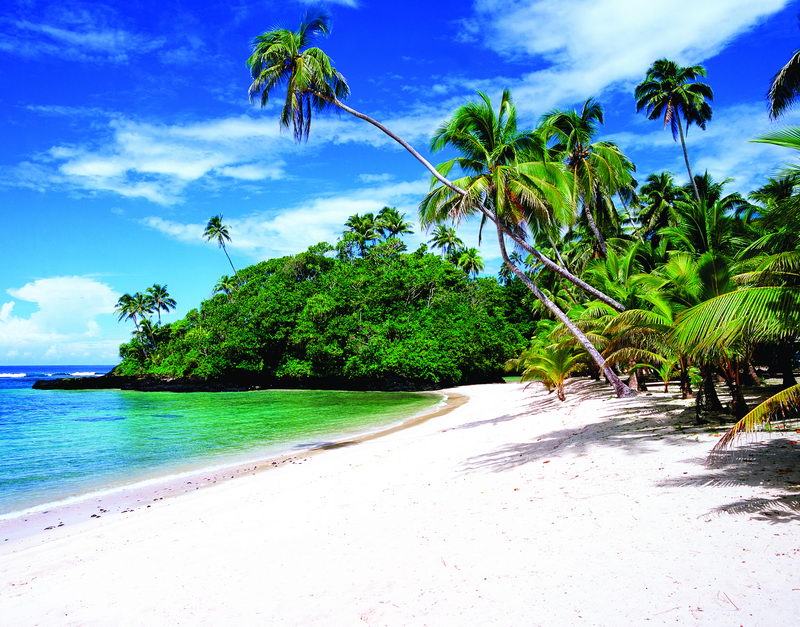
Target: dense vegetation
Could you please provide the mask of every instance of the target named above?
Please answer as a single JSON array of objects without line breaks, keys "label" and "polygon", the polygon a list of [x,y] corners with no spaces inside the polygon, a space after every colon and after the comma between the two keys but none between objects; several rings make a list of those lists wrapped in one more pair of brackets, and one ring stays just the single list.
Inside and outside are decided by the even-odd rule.
[{"label": "dense vegetation", "polygon": [[[610,382],[618,396],[630,396],[646,374],[668,382],[677,373],[684,398],[696,391],[697,415],[724,409],[717,395],[717,379],[723,381],[730,398],[726,409],[740,420],[727,436],[800,406],[800,389],[793,376],[794,358],[800,338],[800,174],[793,168],[768,181],[748,197],[725,192],[726,182],[692,172],[686,134],[692,124],[704,130],[712,118],[713,93],[702,65],[683,67],[667,59],[656,60],[634,92],[636,109],[667,126],[681,146],[689,184],[677,187],[670,172],[652,173],[641,187],[634,176],[636,168],[617,144],[597,139],[604,114],[601,104],[589,98],[580,110],[556,110],[544,115],[535,129],[520,130],[511,94],[505,91],[496,110],[486,94],[458,108],[434,134],[430,149],[451,151],[456,156],[436,166],[380,122],[344,103],[351,93],[347,81],[321,49],[310,45],[314,37],[330,34],[327,16],[308,14],[297,30],[275,29],[257,37],[248,63],[252,76],[250,96],[265,106],[272,94],[286,89],[280,120],[301,141],[309,136],[313,114],[334,108],[368,122],[400,144],[432,174],[432,189],[420,204],[420,220],[430,226],[475,215],[497,235],[507,277],[515,277],[540,304],[537,314],[541,319],[527,350],[511,363],[529,377],[538,377],[562,393],[561,382],[583,360]],[[794,102],[800,92],[797,54],[775,75],[770,92],[770,114],[775,117]],[[758,383],[757,364],[782,373],[786,390],[751,412],[742,392],[743,382]],[[800,129],[789,129],[759,140],[800,149]],[[627,385],[620,375],[631,375]]]},{"label": "dense vegetation", "polygon": [[151,327],[152,333],[136,332],[133,340],[121,347],[122,361],[115,374],[228,379],[251,384],[293,386],[332,386],[348,388],[413,389],[500,380],[503,360],[511,357],[525,344],[523,332],[530,332],[530,320],[519,308],[515,292],[491,278],[469,279],[469,274],[446,259],[428,252],[424,246],[409,255],[398,237],[375,234],[365,242],[355,230],[348,230],[336,249],[322,243],[301,254],[265,261],[238,271],[236,278],[224,277],[217,285],[217,294],[176,323]]}]

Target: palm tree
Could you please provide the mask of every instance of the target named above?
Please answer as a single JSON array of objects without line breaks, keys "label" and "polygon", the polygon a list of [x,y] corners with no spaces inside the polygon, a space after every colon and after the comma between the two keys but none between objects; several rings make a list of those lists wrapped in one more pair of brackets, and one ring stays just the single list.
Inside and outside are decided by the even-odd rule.
[{"label": "palm tree", "polygon": [[769,115],[771,119],[775,120],[789,108],[794,104],[800,94],[800,51],[796,51],[789,60],[775,75],[772,80],[768,94],[769,110]]},{"label": "palm tree", "polygon": [[642,239],[654,239],[657,246],[659,238],[658,231],[669,225],[670,211],[676,201],[681,197],[679,188],[675,186],[673,175],[667,171],[649,175],[640,189],[640,196],[644,201],[643,209],[639,212],[640,232]]},{"label": "palm tree", "polygon": [[238,279],[238,274],[227,252],[225,242],[231,241],[227,225],[222,224],[222,215],[220,214],[210,218],[205,228],[203,235],[204,239],[209,242],[216,241],[223,250],[234,272],[234,274]]},{"label": "palm tree", "polygon": [[553,144],[551,149],[573,174],[573,198],[576,205],[580,207],[597,242],[601,254],[604,258],[607,253],[605,238],[598,225],[598,211],[602,211],[604,220],[618,233],[620,224],[611,197],[621,191],[628,192],[633,182],[632,173],[634,166],[613,142],[591,142],[597,132],[597,125],[603,123],[603,107],[591,97],[584,103],[580,113],[576,111],[553,111],[543,118],[540,129],[544,137]]},{"label": "palm tree", "polygon": [[395,237],[402,234],[413,233],[412,223],[405,221],[405,214],[401,214],[395,207],[383,207],[378,213],[375,220],[376,227],[384,239]]},{"label": "palm tree", "polygon": [[154,304],[150,295],[137,292],[132,295],[126,293],[119,298],[115,308],[119,320],[128,319],[133,321],[137,332],[140,332],[141,322],[150,314],[154,312]]},{"label": "palm tree", "polygon": [[[432,149],[456,148],[461,155],[438,166],[439,171],[447,174],[456,167],[466,174],[454,182],[465,194],[455,192],[447,185],[434,186],[420,204],[420,219],[423,225],[441,222],[446,219],[458,220],[482,212],[481,206],[491,206],[502,257],[508,267],[528,289],[569,331],[583,347],[610,381],[619,397],[633,393],[606,364],[602,356],[585,335],[553,300],[538,287],[511,259],[506,249],[505,238],[508,231],[517,234],[518,239],[525,227],[534,233],[571,219],[569,175],[560,164],[549,160],[547,147],[539,134],[517,131],[516,111],[509,92],[505,90],[497,113],[487,95],[479,93],[480,100],[458,108],[449,120],[442,124],[432,139]],[[621,310],[625,306],[605,296]]]},{"label": "palm tree", "polygon": [[[468,192],[450,181],[406,141],[375,119],[346,105],[343,101],[350,93],[346,80],[333,66],[331,59],[320,49],[308,45],[316,37],[330,34],[329,18],[324,14],[315,15],[307,13],[297,31],[278,29],[264,33],[254,40],[253,52],[247,61],[253,80],[248,91],[252,102],[258,97],[262,107],[267,105],[270,94],[280,87],[286,86],[286,97],[280,115],[280,124],[287,128],[292,125],[296,141],[307,139],[310,129],[312,112],[336,107],[374,126],[398,143],[425,167],[436,180],[460,196],[467,196]],[[492,210],[479,199],[473,198],[473,202],[485,219],[490,220],[524,250],[554,272],[570,281],[591,295],[617,308],[621,306],[532,247],[521,233],[516,232],[495,216]]]},{"label": "palm tree", "polygon": [[118,315],[118,320],[121,321],[125,319],[132,319],[138,332],[139,327],[138,320],[138,314],[134,306],[134,298],[128,293],[124,293],[118,300],[115,307],[115,311]]},{"label": "palm tree", "polygon": [[701,198],[692,173],[685,141],[683,125],[685,123],[687,133],[690,124],[695,124],[704,130],[712,115],[712,111],[708,101],[713,100],[713,92],[710,86],[705,83],[698,81],[698,77],[706,77],[706,69],[701,65],[683,67],[667,59],[658,59],[648,70],[644,80],[636,87],[635,93],[637,113],[645,108],[648,119],[655,120],[663,117],[664,126],[670,125],[674,139],[680,138],[686,168],[698,202]]},{"label": "palm tree", "polygon": [[460,253],[457,260],[456,265],[466,273],[471,276],[475,276],[484,269],[484,264],[477,248],[468,248]]},{"label": "palm tree", "polygon": [[358,245],[361,256],[364,257],[370,244],[374,242],[380,238],[380,232],[373,213],[368,212],[362,215],[356,214],[349,217],[345,223],[345,233],[350,234],[350,238]]},{"label": "palm tree", "polygon": [[541,381],[549,391],[555,390],[559,400],[565,401],[564,384],[567,378],[576,370],[584,364],[584,355],[577,353],[571,348],[567,346],[551,346],[544,349],[534,345],[532,348],[522,353],[519,358],[507,362],[506,366],[507,370],[521,371],[521,382]]},{"label": "palm tree", "polygon": [[216,283],[213,289],[213,294],[223,293],[227,296],[229,300],[232,300],[232,294],[238,285],[238,281],[234,278],[224,274]]},{"label": "palm tree", "polygon": [[158,324],[161,325],[161,311],[167,313],[176,307],[176,302],[168,293],[166,285],[155,284],[145,291],[150,296],[154,308],[158,316]]},{"label": "palm tree", "polygon": [[448,257],[454,253],[454,251],[463,247],[464,243],[457,235],[455,228],[442,225],[438,225],[433,229],[432,238],[428,241],[432,246],[440,249],[443,256]]}]

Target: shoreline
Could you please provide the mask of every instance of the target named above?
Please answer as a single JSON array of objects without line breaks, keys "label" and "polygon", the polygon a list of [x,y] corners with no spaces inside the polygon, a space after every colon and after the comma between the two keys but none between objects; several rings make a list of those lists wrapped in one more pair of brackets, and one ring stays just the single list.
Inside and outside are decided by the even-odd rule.
[{"label": "shoreline", "polygon": [[0,514],[0,556],[5,548],[12,548],[16,542],[41,535],[55,537],[71,531],[75,526],[122,514],[128,514],[138,509],[151,507],[153,503],[213,486],[240,477],[276,468],[288,464],[299,464],[324,451],[342,448],[373,440],[423,423],[436,417],[444,415],[468,402],[468,397],[457,393],[446,393],[443,389],[420,392],[420,394],[441,396],[440,401],[431,408],[397,422],[375,428],[342,434],[332,441],[317,443],[304,450],[263,455],[244,460],[232,461],[210,466],[196,466],[185,470],[165,469],[167,474],[159,474],[131,482],[116,484],[18,510]]},{"label": "shoreline", "polygon": [[761,433],[710,468],[705,460],[724,427],[694,426],[693,400],[654,390],[630,399],[615,399],[602,383],[576,379],[567,383],[567,402],[525,384],[481,385],[443,391],[468,396],[468,402],[431,420],[350,446],[346,444],[275,467],[272,472],[246,472],[236,481],[220,481],[213,489],[195,490],[117,515],[0,545],[0,614],[11,624],[142,624],[433,625],[454,624],[507,625],[732,624],[763,625],[794,624],[800,589],[797,532],[800,521],[800,451],[794,431]]}]

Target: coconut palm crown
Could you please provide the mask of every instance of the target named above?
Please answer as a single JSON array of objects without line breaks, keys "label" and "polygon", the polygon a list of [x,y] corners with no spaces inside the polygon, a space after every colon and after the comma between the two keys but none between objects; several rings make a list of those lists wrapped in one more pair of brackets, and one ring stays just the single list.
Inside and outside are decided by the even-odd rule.
[{"label": "coconut palm crown", "polygon": [[663,118],[665,126],[669,125],[675,140],[680,140],[690,181],[695,188],[696,198],[700,201],[700,196],[695,185],[687,153],[683,127],[685,123],[687,133],[690,125],[695,124],[704,130],[713,113],[708,101],[713,100],[713,91],[709,85],[698,80],[699,77],[706,77],[706,69],[701,65],[683,67],[667,59],[658,59],[648,70],[644,79],[635,89],[636,106],[637,112],[645,110],[648,118],[652,120]]},{"label": "coconut palm crown", "polygon": [[253,42],[253,52],[246,62],[253,79],[248,92],[251,100],[259,99],[262,107],[267,105],[270,95],[276,88],[286,86],[286,95],[280,116],[280,124],[287,128],[292,125],[295,141],[308,139],[313,113],[333,107],[336,100],[346,99],[350,90],[345,78],[334,68],[331,59],[319,48],[308,45],[317,37],[330,35],[330,20],[328,14],[317,12],[306,12],[297,31],[281,29],[266,32],[256,37]]}]

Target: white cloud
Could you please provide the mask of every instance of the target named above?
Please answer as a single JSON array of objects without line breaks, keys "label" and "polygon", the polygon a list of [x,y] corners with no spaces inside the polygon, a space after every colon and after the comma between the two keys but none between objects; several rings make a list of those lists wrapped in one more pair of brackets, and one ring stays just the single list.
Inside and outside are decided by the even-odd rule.
[{"label": "white cloud", "polygon": [[[25,162],[17,167],[14,183],[38,189],[46,188],[50,182],[61,187],[66,183],[83,190],[112,192],[128,198],[143,198],[158,204],[171,204],[179,201],[186,187],[195,181],[224,184],[228,178],[243,181],[276,180],[287,176],[285,159],[303,150],[313,150],[328,144],[340,145],[354,143],[380,148],[401,149],[393,140],[372,126],[349,116],[322,116],[314,120],[310,142],[302,147],[294,144],[290,133],[282,132],[272,109],[257,117],[245,115],[180,124],[153,124],[118,118],[112,119],[106,128],[107,136],[94,140],[97,147],[90,145],[54,145],[38,163]],[[426,142],[442,116],[429,110],[418,110],[412,113],[387,120],[387,125],[410,142]],[[57,172],[51,172],[54,163]]]},{"label": "white cloud", "polygon": [[[749,141],[783,126],[800,124],[800,112],[790,112],[778,123],[772,123],[768,120],[765,103],[759,102],[738,105],[715,109],[713,119],[709,122],[705,131],[691,126],[687,139],[687,148],[694,173],[701,174],[707,170],[717,180],[733,178],[728,191],[736,190],[745,193],[763,184],[767,176],[773,175],[783,166],[795,160],[796,156],[792,150]],[[659,122],[650,122],[652,131],[641,133],[626,132],[609,135],[603,138],[615,142],[638,164],[642,179],[654,169],[669,169],[682,181],[688,181],[680,145],[673,140],[670,129],[664,129]]]},{"label": "white cloud", "polygon": [[[340,236],[347,217],[355,213],[376,212],[386,205],[395,206],[406,215],[407,220],[414,221],[419,200],[428,189],[428,180],[391,183],[380,186],[346,191],[333,196],[313,197],[292,208],[277,212],[258,212],[238,218],[225,217],[224,221],[228,226],[232,240],[227,246],[230,251],[240,253],[254,259],[260,259],[297,253],[318,242],[325,241],[332,243]],[[147,226],[175,239],[192,244],[203,244],[202,235],[205,225],[198,223],[182,223],[158,217],[147,217],[142,222]]]},{"label": "white cloud", "polygon": [[557,3],[549,0],[475,0],[476,16],[464,24],[465,34],[502,54],[517,59],[535,59],[542,67],[522,77],[513,87],[517,102],[521,109],[541,112],[557,104],[576,102],[598,94],[608,87],[628,87],[627,83],[640,80],[647,68],[656,58],[667,57],[682,63],[698,63],[720,52],[731,40],[788,4],[788,0],[704,0],[674,0],[670,2],[643,2],[639,0],[563,0]]},{"label": "white cloud", "polygon": [[80,6],[76,4],[68,8],[58,5],[51,7],[40,7],[34,10],[30,19],[9,20],[0,37],[0,50],[19,56],[41,58],[56,56],[61,59],[85,61],[100,61],[114,63],[127,63],[131,57],[145,54],[158,49],[164,45],[164,39],[150,37],[118,27],[119,19],[113,10],[96,4]]},{"label": "white cloud", "polygon": [[[14,299],[0,305],[0,355],[11,357],[22,355],[30,363],[40,363],[52,358],[81,361],[100,358],[111,360],[115,359],[120,339],[105,337],[96,318],[113,314],[118,295],[110,286],[90,278],[78,276],[61,276],[34,280],[19,288],[5,290]],[[27,317],[15,315],[14,310],[19,300],[36,304],[36,310]]]}]

